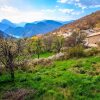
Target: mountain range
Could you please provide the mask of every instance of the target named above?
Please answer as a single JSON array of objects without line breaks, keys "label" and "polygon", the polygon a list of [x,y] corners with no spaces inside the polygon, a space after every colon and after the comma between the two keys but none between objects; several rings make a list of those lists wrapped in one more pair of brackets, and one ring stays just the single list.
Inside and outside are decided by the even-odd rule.
[{"label": "mountain range", "polygon": [[7,34],[0,30],[0,38],[15,38]]},{"label": "mountain range", "polygon": [[40,34],[52,33],[61,34],[67,34],[72,33],[73,30],[77,29],[77,28],[81,30],[85,30],[85,32],[89,32],[89,30],[91,30],[100,29],[100,10],[98,11],[97,11],[89,15],[83,17],[79,19],[74,21],[75,20],[67,21],[62,22],[64,21],[45,20],[32,22],[33,23],[21,23],[17,24],[13,23],[10,21],[5,19],[0,22],[0,30],[2,34],[5,34],[2,36],[7,36],[7,35],[9,36],[16,37],[20,38],[18,37],[29,37]]},{"label": "mountain range", "polygon": [[46,34],[47,33],[55,30],[66,24],[73,22],[74,21],[64,21],[66,22],[61,21],[47,20],[37,21],[30,23],[21,23],[17,24],[13,23],[10,21],[6,19],[3,19],[0,23],[0,30],[4,33],[14,37],[30,37],[34,35],[41,34]]}]

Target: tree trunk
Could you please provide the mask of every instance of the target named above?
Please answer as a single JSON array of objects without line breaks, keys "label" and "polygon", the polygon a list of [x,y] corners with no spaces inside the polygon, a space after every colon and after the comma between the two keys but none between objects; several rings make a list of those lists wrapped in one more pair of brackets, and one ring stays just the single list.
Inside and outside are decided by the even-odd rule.
[{"label": "tree trunk", "polygon": [[10,64],[10,68],[9,66],[10,70],[11,79],[14,83],[15,76],[14,75],[14,68],[13,70],[14,66],[13,64]]},{"label": "tree trunk", "polygon": [[14,83],[15,76],[14,75],[14,70],[12,70],[11,73],[11,79]]}]

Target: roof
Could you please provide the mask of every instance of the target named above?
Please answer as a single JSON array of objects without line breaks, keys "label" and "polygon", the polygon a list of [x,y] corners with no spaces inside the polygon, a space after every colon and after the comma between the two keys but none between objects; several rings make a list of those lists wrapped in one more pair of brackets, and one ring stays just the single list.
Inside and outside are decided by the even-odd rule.
[{"label": "roof", "polygon": [[100,35],[100,32],[95,32],[97,33],[94,33],[90,35],[88,35],[88,37],[97,36],[95,35]]}]

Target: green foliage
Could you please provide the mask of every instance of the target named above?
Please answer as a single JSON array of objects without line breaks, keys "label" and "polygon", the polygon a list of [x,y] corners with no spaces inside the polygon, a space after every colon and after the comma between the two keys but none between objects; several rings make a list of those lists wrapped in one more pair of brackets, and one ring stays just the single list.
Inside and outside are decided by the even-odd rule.
[{"label": "green foliage", "polygon": [[90,48],[89,50],[85,51],[85,54],[88,56],[94,56],[100,54],[100,50],[97,48]]},{"label": "green foliage", "polygon": [[53,52],[55,52],[59,53],[62,47],[63,47],[64,41],[64,37],[60,36],[56,36],[54,37],[53,46]]},{"label": "green foliage", "polygon": [[79,45],[76,46],[68,49],[68,50],[67,54],[69,58],[78,57],[84,57],[84,50],[83,46]]},{"label": "green foliage", "polygon": [[[57,100],[99,100],[100,98],[100,91],[99,93],[100,87],[100,75],[95,75],[97,74],[92,75],[88,72],[90,71],[94,71],[94,72],[98,71],[93,68],[99,68],[99,65],[100,57],[96,56],[92,57],[88,57],[79,59],[71,59],[63,61],[55,61],[54,64],[56,66],[51,66],[47,67],[39,66],[35,67],[34,72],[30,73],[31,72],[19,71],[19,70],[15,72],[15,84],[5,80],[9,80],[9,78],[8,74],[7,74],[0,76],[0,100],[4,94],[5,96],[5,92],[8,91],[13,91],[17,89],[24,88],[30,90],[28,89],[32,89],[36,91],[34,94],[34,92],[29,95],[24,99],[29,100],[52,100],[50,99]],[[77,72],[74,70],[73,70],[74,68],[80,70],[84,69],[85,73]]]},{"label": "green foliage", "polygon": [[[45,53],[40,53],[40,58],[48,58],[50,56],[54,55],[54,53],[50,52],[43,52]],[[34,54],[33,53],[32,58],[37,58],[37,56],[38,55]]]}]

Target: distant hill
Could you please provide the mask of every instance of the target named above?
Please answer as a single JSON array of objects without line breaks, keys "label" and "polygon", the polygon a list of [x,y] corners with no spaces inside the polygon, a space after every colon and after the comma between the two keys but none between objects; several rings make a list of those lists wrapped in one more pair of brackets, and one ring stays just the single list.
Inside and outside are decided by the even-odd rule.
[{"label": "distant hill", "polygon": [[11,27],[16,27],[16,24],[12,23],[12,22],[6,19],[4,19],[0,22],[3,24],[7,25]]},{"label": "distant hill", "polygon": [[67,24],[66,24],[60,28],[52,32],[53,33],[59,33],[57,34],[61,33],[59,34],[63,33],[61,34],[65,33],[67,34],[67,33],[72,31],[78,28],[78,29],[82,30],[86,30],[93,29],[94,30],[98,28],[99,30],[100,28],[100,11],[97,11],[91,14],[81,18],[71,23]]},{"label": "distant hill", "polygon": [[56,29],[60,28],[63,24],[59,22],[51,20],[43,20],[45,21],[41,21],[33,23],[27,23],[24,28],[25,29],[24,32],[23,36],[28,37],[30,37],[34,35],[40,34],[44,34],[55,30]]},{"label": "distant hill", "polygon": [[2,23],[0,23],[0,29],[1,31],[5,31],[9,26]]},{"label": "distant hill", "polygon": [[34,35],[43,34],[47,34],[45,33],[51,32],[59,28],[65,24],[71,23],[73,21],[67,21],[63,22],[59,21],[49,20],[36,21],[31,23],[22,23],[16,24],[11,22],[11,21],[5,19],[1,21],[0,24],[0,30],[3,31],[3,32],[16,37],[30,37]]},{"label": "distant hill", "polygon": [[5,28],[4,32],[13,36],[26,37],[30,37],[34,35],[40,34],[44,34],[55,30],[56,29],[60,28],[63,24],[59,22],[51,20],[42,20],[44,21],[39,21],[31,23],[26,23],[24,27],[18,27],[20,26],[14,27],[11,26],[11,25],[7,28]]},{"label": "distant hill", "polygon": [[0,22],[0,30],[6,32],[4,31],[10,27],[15,28],[16,26],[16,25],[8,20],[4,19]]},{"label": "distant hill", "polygon": [[0,38],[11,38],[13,37],[9,35],[0,30]]},{"label": "distant hill", "polygon": [[12,28],[14,27],[10,27],[8,28],[4,31],[4,32],[10,35],[17,37],[23,37],[24,29],[23,27],[18,27]]}]

